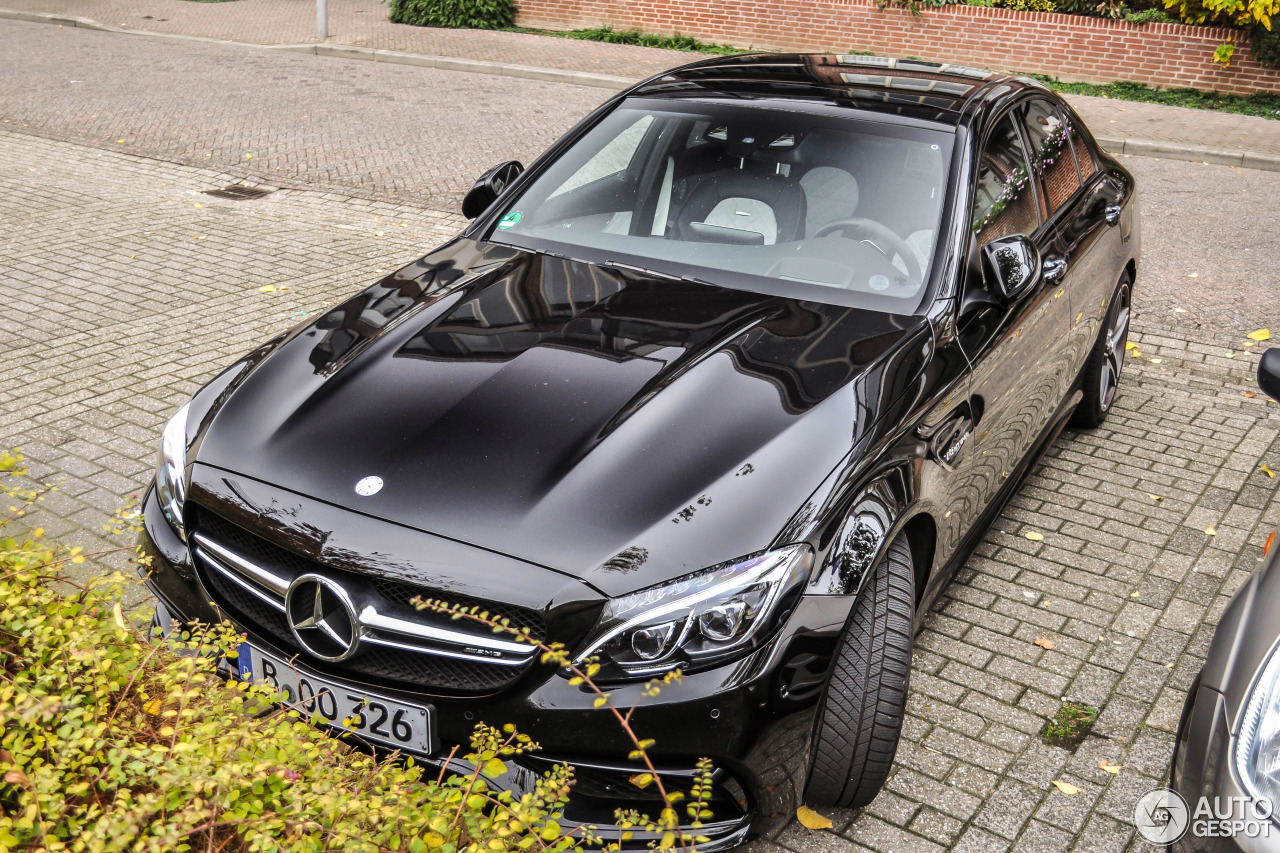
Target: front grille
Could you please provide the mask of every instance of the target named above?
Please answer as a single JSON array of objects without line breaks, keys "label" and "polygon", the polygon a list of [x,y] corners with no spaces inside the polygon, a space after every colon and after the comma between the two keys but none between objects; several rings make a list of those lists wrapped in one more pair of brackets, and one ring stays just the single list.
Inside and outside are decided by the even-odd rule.
[{"label": "front grille", "polygon": [[[364,640],[351,659],[335,663],[317,660],[298,647],[282,610],[283,599],[234,575],[216,561],[200,557],[196,561],[202,581],[215,601],[235,622],[298,655],[310,667],[336,676],[397,686],[424,687],[451,693],[478,694],[498,691],[513,684],[530,666],[536,655],[519,665],[502,665],[447,656],[428,649],[402,649]],[[513,626],[526,627],[539,639],[545,637],[545,623],[538,612],[514,605],[484,601],[385,578],[368,577],[319,563],[264,539],[202,507],[194,516],[193,537],[197,544],[202,540],[229,550],[286,581],[311,572],[331,578],[348,590],[357,590],[377,604],[379,612],[393,611],[396,617],[466,632],[465,622],[437,614],[419,613],[409,602],[416,597],[439,599],[466,607],[477,606],[495,616],[508,618]],[[483,647],[492,632],[480,625],[473,625],[476,647]],[[403,641],[401,635],[387,635],[384,639]]]}]

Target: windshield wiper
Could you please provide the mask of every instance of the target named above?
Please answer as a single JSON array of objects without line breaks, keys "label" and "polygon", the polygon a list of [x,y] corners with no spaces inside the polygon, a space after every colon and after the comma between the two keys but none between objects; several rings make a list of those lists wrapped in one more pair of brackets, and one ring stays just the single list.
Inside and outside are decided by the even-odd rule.
[{"label": "windshield wiper", "polygon": [[651,277],[674,281],[685,281],[710,286],[717,286],[710,282],[690,275],[679,275],[646,268],[636,265],[621,262],[610,259],[606,259],[600,266],[637,273]]}]

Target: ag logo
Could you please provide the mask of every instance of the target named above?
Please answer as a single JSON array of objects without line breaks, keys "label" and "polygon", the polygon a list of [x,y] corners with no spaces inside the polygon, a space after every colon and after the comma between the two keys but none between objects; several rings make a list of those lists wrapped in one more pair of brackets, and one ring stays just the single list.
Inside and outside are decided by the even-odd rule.
[{"label": "ag logo", "polygon": [[357,482],[354,489],[358,495],[367,497],[376,494],[383,488],[384,482],[379,476],[367,476]]},{"label": "ag logo", "polygon": [[1189,823],[1190,812],[1186,802],[1180,794],[1168,788],[1159,788],[1148,792],[1139,799],[1134,809],[1134,824],[1143,838],[1152,844],[1170,844],[1177,841],[1186,833]]}]

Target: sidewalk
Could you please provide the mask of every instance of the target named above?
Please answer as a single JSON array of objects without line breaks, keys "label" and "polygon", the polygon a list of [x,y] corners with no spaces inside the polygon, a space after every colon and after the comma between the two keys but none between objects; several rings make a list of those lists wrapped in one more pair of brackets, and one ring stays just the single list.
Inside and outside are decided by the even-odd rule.
[{"label": "sidewalk", "polygon": [[[196,37],[322,53],[348,58],[421,64],[615,88],[675,66],[704,58],[699,54],[514,33],[423,28],[393,24],[387,20],[388,5],[377,0],[329,0],[329,40],[315,39],[315,6],[311,0],[238,0],[216,3],[181,0],[0,0],[0,16],[32,20],[39,16],[88,19],[104,28],[145,34]],[[1102,143],[1111,152],[1166,157],[1280,171],[1280,122],[1256,117],[1083,96],[1067,96]]]}]

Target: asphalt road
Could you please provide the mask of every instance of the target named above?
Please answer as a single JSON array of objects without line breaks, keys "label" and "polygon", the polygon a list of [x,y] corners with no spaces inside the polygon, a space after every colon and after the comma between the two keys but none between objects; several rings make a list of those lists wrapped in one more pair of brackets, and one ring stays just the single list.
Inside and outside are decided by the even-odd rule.
[{"label": "asphalt road", "polygon": [[[95,548],[104,516],[150,480],[160,425],[195,388],[239,354],[432,247],[461,227],[455,199],[481,169],[509,156],[528,160],[604,96],[604,92],[500,78],[200,45],[175,45],[93,32],[0,21],[0,430],[0,447],[23,446],[37,475],[61,484],[35,520],[56,536]],[[887,791],[862,812],[831,812],[835,832],[811,833],[794,824],[757,851],[1139,850],[1129,819],[1137,797],[1164,780],[1180,705],[1227,599],[1256,565],[1266,533],[1280,523],[1280,498],[1259,464],[1280,470],[1280,407],[1249,395],[1256,358],[1242,336],[1264,325],[1280,335],[1275,222],[1280,220],[1280,174],[1136,158],[1124,161],[1141,180],[1146,243],[1135,295],[1134,337],[1138,342],[1109,423],[1092,433],[1064,432],[934,610],[918,640],[903,744]],[[1094,734],[1074,752],[1043,744],[1037,733],[1065,698],[1102,708]],[[247,203],[213,199],[200,192],[246,174],[298,187]],[[1071,797],[1050,786],[1057,778],[1082,789]],[[1124,766],[1115,777],[1097,768],[1100,758]],[[1052,652],[1033,643],[1054,638]]]}]

